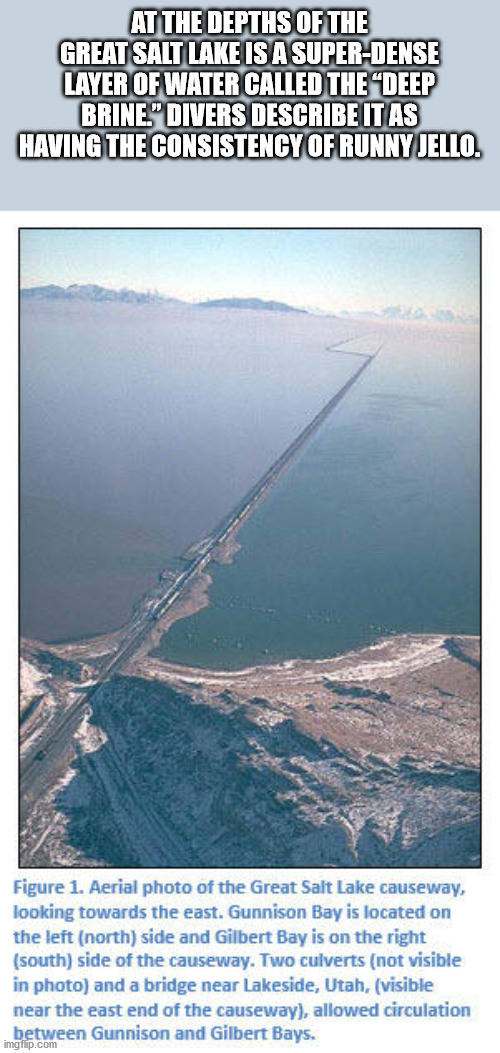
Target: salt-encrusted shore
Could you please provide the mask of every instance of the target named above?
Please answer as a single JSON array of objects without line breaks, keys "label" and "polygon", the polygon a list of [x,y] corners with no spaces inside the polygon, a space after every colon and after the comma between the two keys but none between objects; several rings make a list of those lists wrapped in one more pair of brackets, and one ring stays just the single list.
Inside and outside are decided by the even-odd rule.
[{"label": "salt-encrusted shore", "polygon": [[[43,789],[22,802],[21,863],[30,866],[248,866],[477,866],[479,857],[479,638],[438,634],[409,634],[387,638],[355,652],[323,660],[299,660],[227,672],[185,668],[140,653],[100,692],[96,705],[86,711],[77,731],[49,757],[40,757]],[[71,707],[97,674],[103,640],[55,647],[25,641],[22,654],[26,662],[25,696],[32,707],[22,726],[23,758],[33,758],[40,728]]]}]

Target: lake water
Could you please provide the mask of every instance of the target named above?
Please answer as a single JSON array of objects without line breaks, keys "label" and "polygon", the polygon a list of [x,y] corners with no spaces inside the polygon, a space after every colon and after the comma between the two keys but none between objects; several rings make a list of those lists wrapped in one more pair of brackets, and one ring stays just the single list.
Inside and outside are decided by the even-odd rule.
[{"label": "lake water", "polygon": [[266,311],[205,309],[175,304],[84,303],[62,301],[23,302],[21,320],[21,562],[22,634],[48,641],[78,637],[116,628],[129,618],[134,602],[155,582],[158,572],[217,524],[360,363],[325,350],[328,343],[364,328],[348,321]]},{"label": "lake water", "polygon": [[297,657],[321,658],[365,645],[384,633],[435,632],[474,634],[479,631],[479,352],[477,331],[454,327],[393,324],[379,327],[383,350],[239,533],[241,548],[231,565],[214,567],[209,608],[174,625],[162,641],[158,653],[174,662],[216,668],[234,668]]}]

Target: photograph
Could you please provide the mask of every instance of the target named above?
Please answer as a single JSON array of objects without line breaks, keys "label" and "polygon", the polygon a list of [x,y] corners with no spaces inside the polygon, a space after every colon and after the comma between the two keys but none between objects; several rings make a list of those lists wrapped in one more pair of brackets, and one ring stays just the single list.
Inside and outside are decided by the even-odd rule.
[{"label": "photograph", "polygon": [[19,867],[29,868],[481,868],[480,633],[480,513],[481,230],[477,227],[23,227],[19,231],[20,493],[20,670]]}]

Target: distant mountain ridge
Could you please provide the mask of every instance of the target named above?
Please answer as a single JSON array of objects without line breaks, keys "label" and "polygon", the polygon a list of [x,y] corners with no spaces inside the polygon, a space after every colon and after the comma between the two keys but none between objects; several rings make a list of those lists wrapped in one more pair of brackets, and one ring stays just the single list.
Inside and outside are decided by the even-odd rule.
[{"label": "distant mountain ridge", "polygon": [[309,312],[302,308],[298,308],[279,301],[268,301],[257,298],[222,298],[212,300],[202,301],[197,306],[204,308],[228,308],[275,311],[280,312],[288,312],[308,314]]},{"label": "distant mountain ridge", "polygon": [[420,307],[396,305],[384,307],[378,310],[356,311],[340,310],[338,317],[353,319],[382,319],[400,321],[421,322],[432,322],[467,325],[475,326],[479,324],[479,317],[475,315],[465,315],[459,314],[448,308],[437,309],[429,313]]},{"label": "distant mountain ridge", "polygon": [[155,292],[139,292],[128,289],[115,290],[92,284],[73,284],[65,288],[54,284],[21,289],[21,298],[32,300],[65,299],[107,302],[146,303],[169,302],[183,302],[171,298],[167,298]]},{"label": "distant mountain ridge", "polygon": [[452,324],[477,325],[480,319],[474,315],[461,315],[448,308],[437,309],[432,312],[426,312],[423,308],[403,305],[386,306],[377,310],[351,311],[343,309],[329,312],[297,307],[283,302],[250,297],[246,298],[234,297],[211,299],[195,303],[163,295],[155,291],[140,292],[126,288],[120,289],[113,289],[94,284],[72,284],[66,287],[54,284],[48,284],[41,286],[22,288],[20,294],[22,299],[31,301],[50,300],[71,300],[76,301],[125,303],[141,305],[154,303],[175,304],[198,308],[236,309],[301,314],[313,316],[355,319],[372,319],[418,322],[438,322]]},{"label": "distant mountain ridge", "polygon": [[[21,289],[21,298],[28,300],[82,300],[94,302],[117,302],[143,304],[150,303],[187,303],[187,301],[165,296],[156,292],[139,292],[128,289],[119,290],[107,288],[94,284],[75,284],[65,287],[54,284]],[[257,298],[225,298],[221,299],[203,301],[189,306],[208,308],[232,308],[300,313],[310,313],[302,309],[277,301],[268,301]]]}]

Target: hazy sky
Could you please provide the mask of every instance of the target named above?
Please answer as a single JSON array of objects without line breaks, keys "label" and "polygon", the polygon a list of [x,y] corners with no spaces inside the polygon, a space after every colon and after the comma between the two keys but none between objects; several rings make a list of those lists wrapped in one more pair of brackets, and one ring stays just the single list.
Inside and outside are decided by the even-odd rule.
[{"label": "hazy sky", "polygon": [[479,314],[479,232],[472,230],[160,230],[41,229],[23,231],[21,238],[21,285],[26,286],[48,284],[94,283],[114,288],[151,290],[188,300],[235,296],[247,296],[282,300],[293,305],[335,311],[376,310],[389,305],[422,307],[426,312],[441,308],[464,314]]}]

